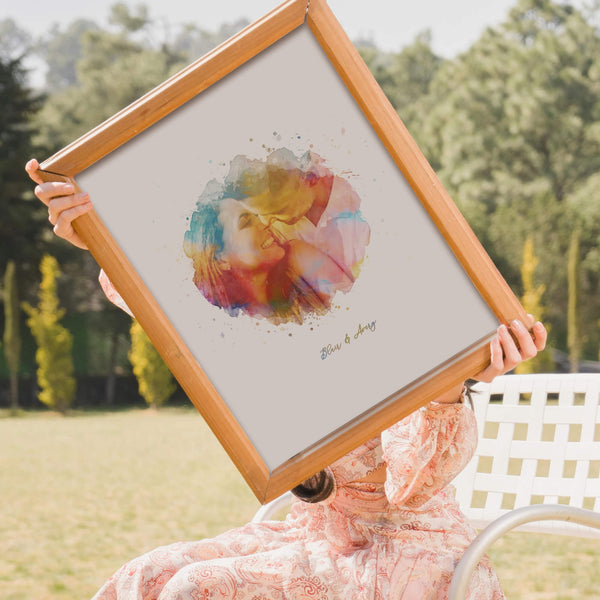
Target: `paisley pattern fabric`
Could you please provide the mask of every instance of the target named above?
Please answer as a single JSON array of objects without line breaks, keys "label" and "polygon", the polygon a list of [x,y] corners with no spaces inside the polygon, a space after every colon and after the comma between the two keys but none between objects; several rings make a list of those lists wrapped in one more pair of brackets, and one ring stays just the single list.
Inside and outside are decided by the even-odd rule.
[{"label": "paisley pattern fabric", "polygon": [[[241,600],[422,600],[445,599],[456,564],[475,533],[458,508],[450,482],[469,460],[476,445],[476,422],[471,409],[463,404],[446,405],[431,403],[331,465],[336,481],[335,495],[320,503],[308,504],[297,500],[285,521],[252,523],[206,540],[178,543],[156,549],[124,565],[95,596],[93,600],[201,600],[216,599]],[[487,558],[477,568],[471,582],[468,596],[470,600],[500,600],[505,598]],[[360,481],[383,465],[388,470],[385,484]]]}]

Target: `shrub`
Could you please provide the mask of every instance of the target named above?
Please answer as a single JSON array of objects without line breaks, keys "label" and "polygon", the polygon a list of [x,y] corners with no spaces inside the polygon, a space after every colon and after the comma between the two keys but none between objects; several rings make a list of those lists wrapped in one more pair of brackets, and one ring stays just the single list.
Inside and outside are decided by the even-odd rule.
[{"label": "shrub", "polygon": [[55,257],[45,255],[42,259],[40,266],[42,278],[38,295],[39,300],[37,308],[26,303],[22,306],[29,316],[27,323],[37,344],[36,357],[38,383],[40,388],[39,401],[64,414],[75,398],[76,382],[74,376],[72,349],[72,334],[60,323],[65,311],[59,308],[56,281],[61,272]]},{"label": "shrub", "polygon": [[176,386],[172,374],[142,328],[138,321],[134,321],[130,329],[131,341],[131,347],[128,355],[138,382],[139,392],[149,406],[153,408],[158,408],[174,393]]}]

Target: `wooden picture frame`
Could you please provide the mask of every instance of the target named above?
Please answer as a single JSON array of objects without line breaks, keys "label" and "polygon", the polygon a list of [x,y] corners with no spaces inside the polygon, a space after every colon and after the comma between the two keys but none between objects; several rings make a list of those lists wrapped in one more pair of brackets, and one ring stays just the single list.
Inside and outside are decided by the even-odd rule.
[{"label": "wooden picture frame", "polygon": [[[212,356],[198,358],[198,351],[190,348],[196,343],[194,331],[188,331],[186,327],[174,327],[173,320],[177,311],[167,307],[156,298],[162,294],[161,283],[141,275],[135,250],[124,251],[126,234],[115,235],[122,223],[119,210],[130,203],[146,202],[146,198],[140,199],[129,193],[115,201],[119,207],[107,210],[107,218],[101,217],[103,192],[91,193],[96,210],[79,218],[75,224],[77,231],[143,327],[193,403],[207,422],[260,501],[269,501],[284,492],[434,398],[482,368],[489,362],[489,342],[499,322],[507,323],[516,318],[525,319],[525,312],[440,183],[436,176],[337,21],[324,0],[288,0],[265,16],[134,103],[69,145],[42,164],[40,174],[46,180],[66,180],[83,184],[81,188],[91,191],[81,182],[94,182],[92,188],[107,179],[103,170],[113,177],[111,169],[127,169],[133,181],[127,183],[125,175],[116,187],[113,180],[107,183],[107,190],[130,186],[142,185],[142,181],[154,177],[152,185],[156,188],[163,186],[161,182],[178,180],[166,165],[164,172],[148,163],[144,172],[144,160],[140,159],[141,166],[128,166],[136,151],[127,148],[146,147],[160,121],[161,131],[167,131],[178,118],[185,124],[185,110],[210,92],[207,98],[216,97],[216,105],[233,95],[233,101],[244,95],[236,92],[236,86],[241,86],[238,79],[249,74],[250,81],[267,68],[256,60],[270,61],[283,73],[289,72],[283,59],[278,58],[280,52],[293,52],[296,47],[310,54],[311,71],[323,68],[322,85],[311,89],[308,84],[299,89],[307,89],[305,99],[300,91],[294,95],[302,105],[291,107],[290,114],[311,123],[313,116],[302,117],[304,106],[308,113],[315,108],[308,106],[315,91],[326,90],[328,98],[335,94],[347,96],[347,100],[336,100],[346,107],[341,112],[356,111],[357,116],[347,117],[353,129],[363,132],[350,139],[347,151],[344,145],[334,140],[322,142],[335,150],[337,172],[340,172],[341,157],[361,152],[378,157],[375,170],[394,184],[407,187],[400,200],[388,199],[379,203],[375,197],[379,193],[385,194],[388,185],[369,188],[377,178],[368,169],[368,174],[356,179],[367,190],[376,190],[367,194],[371,215],[379,215],[377,222],[371,223],[373,260],[363,264],[362,271],[377,263],[380,273],[372,278],[381,285],[386,282],[392,287],[385,309],[390,314],[382,350],[378,350],[377,341],[354,343],[356,339],[371,321],[365,320],[367,312],[355,309],[350,300],[335,307],[336,314],[330,319],[313,319],[310,329],[306,323],[285,327],[274,325],[268,331],[265,319],[253,321],[262,337],[255,337],[236,356],[243,357],[231,368],[231,379],[236,379],[236,374],[242,371],[251,378],[257,370],[256,366],[244,369],[243,356],[259,362],[261,353],[265,351],[271,341],[278,350],[269,354],[269,360],[277,360],[276,355],[285,357],[292,348],[288,339],[301,338],[299,345],[311,343],[311,365],[303,366],[303,354],[292,354],[294,366],[301,374],[297,381],[300,388],[303,380],[315,377],[319,382],[328,381],[327,368],[335,372],[331,378],[356,379],[344,383],[350,389],[362,390],[360,403],[365,391],[373,389],[373,397],[364,400],[367,404],[358,404],[347,413],[342,412],[350,401],[346,390],[339,401],[331,398],[339,388],[334,383],[329,391],[322,392],[318,384],[313,394],[304,393],[304,398],[310,396],[310,406],[296,400],[290,406],[285,407],[287,393],[277,394],[271,389],[270,404],[256,407],[261,421],[266,423],[266,435],[274,434],[273,448],[277,448],[297,430],[307,431],[305,446],[302,438],[289,450],[278,451],[264,450],[269,444],[261,446],[262,429],[260,435],[240,421],[251,419],[246,412],[221,391],[222,386],[230,384],[224,370],[217,378],[208,375],[201,362],[213,360]],[[425,230],[432,225],[427,244],[448,250],[448,259],[445,254],[439,259],[457,265],[455,279],[440,283],[438,304],[419,313],[419,288],[428,289],[428,281],[442,276],[435,273],[421,273],[438,263],[438,256],[427,259],[424,267],[405,279],[402,271],[392,272],[389,260],[408,266],[413,258],[398,250],[391,259],[388,252],[388,266],[384,267],[383,252],[377,253],[377,246],[384,237],[398,239],[408,234],[411,224],[403,223],[404,230],[395,222],[389,226],[391,233],[385,229],[385,215],[401,204],[407,215],[417,215]],[[479,319],[478,324],[460,342],[457,351],[450,343],[450,350],[436,358],[436,363],[404,375],[393,373],[395,364],[402,365],[411,355],[427,355],[444,339],[453,340],[470,322]],[[222,348],[216,334],[217,329],[202,329],[203,333],[208,330],[206,354],[225,357],[237,352],[236,344],[255,334],[249,331],[249,326],[240,334],[221,336],[229,339],[227,348]],[[383,376],[397,379],[391,393],[379,391],[375,382],[364,382],[372,372],[376,380]],[[462,302],[466,307],[453,307],[446,315],[445,308],[455,296],[459,298],[464,291],[463,297],[474,299]],[[251,402],[263,392],[259,380],[248,384]],[[321,408],[326,405],[331,408],[331,419],[319,430],[321,420]],[[233,318],[214,306],[210,306],[215,321]],[[394,306],[403,296],[410,297],[406,309],[399,308],[394,316]],[[335,119],[336,105],[332,104],[332,111],[323,119],[324,127]],[[216,142],[214,137],[202,138],[200,145],[205,148]],[[214,166],[207,167],[205,162],[206,175],[202,175],[205,184],[214,172]],[[267,103],[259,109],[267,114],[275,109]],[[350,347],[360,353],[358,359],[350,360]],[[364,285],[361,292],[365,298],[369,298],[369,286]],[[428,330],[433,319],[439,319],[434,332]],[[358,327],[358,331],[348,329],[351,318]],[[411,330],[405,341],[406,347],[402,345],[402,333]],[[276,76],[270,79],[275,87],[282,84]],[[347,349],[341,337],[343,330],[346,334],[345,343],[353,342]],[[328,356],[327,348],[334,350],[339,350],[336,356]],[[357,366],[366,362],[373,363],[362,371]],[[174,144],[167,152],[179,152],[178,144]],[[328,335],[340,344],[328,345]],[[249,349],[256,348],[256,356],[248,357]],[[305,67],[307,61],[298,60],[299,69]],[[324,356],[315,357],[315,347],[318,353],[324,350]],[[217,119],[218,110],[206,120]],[[369,359],[378,352],[382,355],[375,360]],[[237,382],[238,389],[243,390],[245,383]],[[237,410],[244,412],[244,419],[240,419]],[[424,292],[428,302],[433,294]],[[449,330],[439,331],[448,322]],[[338,413],[342,413],[338,423],[334,418]],[[273,148],[262,149],[263,156]],[[312,143],[319,136],[312,132]],[[267,89],[264,96],[268,98],[272,95]],[[301,143],[294,140],[295,148],[299,148]],[[339,136],[346,135],[338,126]],[[422,336],[415,334],[420,330],[425,331]],[[335,371],[333,365],[344,365]],[[113,192],[105,192],[104,197],[110,196]],[[277,132],[270,131],[269,135],[275,136]],[[152,148],[164,148],[163,144]],[[244,317],[249,323],[252,317]],[[441,266],[444,273],[449,269]],[[251,85],[243,90],[253,89]],[[281,109],[281,103],[274,108]],[[371,339],[376,340],[374,332]],[[372,324],[375,331],[375,319]]]}]

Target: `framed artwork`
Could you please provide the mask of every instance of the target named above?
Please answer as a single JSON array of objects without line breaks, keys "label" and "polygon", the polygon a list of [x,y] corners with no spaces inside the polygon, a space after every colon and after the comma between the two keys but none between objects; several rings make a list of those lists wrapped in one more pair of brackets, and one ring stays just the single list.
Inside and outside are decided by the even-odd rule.
[{"label": "framed artwork", "polygon": [[68,179],[90,194],[96,210],[75,222],[79,233],[261,502],[276,497],[477,371],[489,361],[488,345],[499,323],[525,317],[524,311],[442,186],[324,1],[289,0],[40,165],[45,179]]}]

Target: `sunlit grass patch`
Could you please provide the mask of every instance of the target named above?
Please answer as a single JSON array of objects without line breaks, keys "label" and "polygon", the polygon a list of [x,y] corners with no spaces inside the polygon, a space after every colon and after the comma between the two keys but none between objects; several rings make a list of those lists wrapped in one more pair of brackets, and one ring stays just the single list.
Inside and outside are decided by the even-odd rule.
[{"label": "sunlit grass patch", "polygon": [[3,600],[83,599],[92,595],[108,576],[126,560],[154,547],[179,540],[211,536],[250,520],[259,504],[194,408],[159,411],[135,411],[61,418],[44,414],[0,421],[0,484],[3,517],[0,521],[0,578]]},{"label": "sunlit grass patch", "polygon": [[[0,493],[2,516],[0,522],[0,600],[84,600],[92,595],[123,562],[152,548],[175,541],[206,538],[249,521],[258,507],[258,502],[194,408],[153,411],[136,410],[111,413],[74,413],[66,418],[48,413],[22,413],[19,418],[0,418]],[[600,587],[600,541],[513,532],[495,543],[490,552],[509,600],[598,599]]]}]

